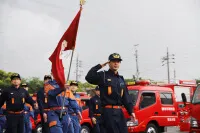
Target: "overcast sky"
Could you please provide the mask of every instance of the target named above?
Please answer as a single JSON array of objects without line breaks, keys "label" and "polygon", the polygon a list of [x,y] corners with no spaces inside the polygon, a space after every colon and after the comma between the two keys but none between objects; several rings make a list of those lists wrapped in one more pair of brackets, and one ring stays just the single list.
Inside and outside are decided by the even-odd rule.
[{"label": "overcast sky", "polygon": [[[134,53],[134,44],[140,44],[138,48],[139,60],[139,66],[140,76],[144,78],[148,78],[156,80],[167,80],[167,70],[166,66],[162,66],[161,58],[166,55],[166,49],[169,48],[170,54],[175,54],[176,64],[170,64],[171,77],[173,78],[173,72],[175,68],[177,79],[191,79],[200,78],[200,6],[200,0],[87,0],[86,4],[83,9],[78,32],[76,50],[73,62],[70,79],[75,79],[75,73],[76,56],[79,55],[79,58],[82,62],[82,75],[81,80],[83,81],[86,74],[91,67],[99,63],[104,63],[110,54],[114,52],[120,53],[123,59],[120,70],[120,74],[124,75],[125,78],[132,78],[132,75],[135,74],[136,68]],[[44,74],[50,73],[51,64],[48,59],[63,34],[75,16],[79,9],[79,0],[0,0],[0,69],[7,71],[16,72],[20,73],[23,77],[31,77],[33,76],[42,78]]]}]

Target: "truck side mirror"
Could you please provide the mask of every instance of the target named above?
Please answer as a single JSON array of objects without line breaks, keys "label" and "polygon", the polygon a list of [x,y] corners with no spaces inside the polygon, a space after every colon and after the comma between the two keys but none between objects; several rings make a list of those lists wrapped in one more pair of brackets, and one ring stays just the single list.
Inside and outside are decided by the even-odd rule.
[{"label": "truck side mirror", "polygon": [[184,105],[186,105],[187,99],[185,93],[181,93],[182,100],[184,103]]}]

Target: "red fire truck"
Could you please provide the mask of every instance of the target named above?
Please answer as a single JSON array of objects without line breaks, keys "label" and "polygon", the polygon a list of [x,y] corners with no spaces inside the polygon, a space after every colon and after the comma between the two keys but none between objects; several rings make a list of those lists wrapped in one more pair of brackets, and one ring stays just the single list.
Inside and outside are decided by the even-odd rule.
[{"label": "red fire truck", "polygon": [[186,104],[186,107],[190,108],[191,112],[190,110],[190,128],[189,132],[192,133],[200,133],[200,114],[199,116],[200,108],[200,85],[198,85],[194,93],[191,103],[187,104],[187,99],[185,94],[182,94],[182,101],[183,99],[185,106]]},{"label": "red fire truck", "polygon": [[136,120],[134,121],[128,118],[128,114],[124,109],[125,117],[126,117],[128,121],[127,122],[128,129],[130,133],[135,132],[133,133],[142,132],[151,132],[155,133],[164,132],[166,128],[164,127],[172,126],[176,126],[178,120],[176,104],[177,104],[175,100],[174,93],[171,88],[165,87],[156,86],[148,85],[151,83],[147,81],[140,81],[133,85],[128,84],[128,90],[134,104],[134,105],[133,109],[136,115]]},{"label": "red fire truck", "polygon": [[194,80],[179,80],[177,84],[170,84],[160,85],[163,86],[168,87],[172,89],[174,92],[176,99],[178,111],[178,125],[180,129],[180,131],[189,131],[190,129],[190,114],[191,108],[190,110],[189,106],[185,106],[182,100],[181,95],[183,92],[186,96],[186,97],[188,100],[187,104],[189,104],[192,98],[194,92],[196,88],[196,81]]},{"label": "red fire truck", "polygon": [[[124,109],[123,109],[125,117],[127,118],[127,124],[129,132],[129,133],[146,132],[153,132],[155,133],[164,132],[166,128],[164,127],[173,126],[177,126],[178,119],[177,112],[177,104],[175,100],[174,92],[171,88],[158,86],[157,85],[151,86],[149,81],[139,81],[135,84],[129,84],[127,85],[130,96],[134,104],[133,109],[136,115],[137,120],[136,121],[132,121],[129,116],[126,110]],[[84,109],[82,113],[83,119],[81,122],[81,127],[82,127],[81,131],[86,133],[90,133],[92,128],[92,124],[90,119],[89,116],[89,112],[87,107],[88,103],[89,97],[85,97],[83,101],[85,105]],[[86,94],[82,94],[84,95],[83,98]]]}]

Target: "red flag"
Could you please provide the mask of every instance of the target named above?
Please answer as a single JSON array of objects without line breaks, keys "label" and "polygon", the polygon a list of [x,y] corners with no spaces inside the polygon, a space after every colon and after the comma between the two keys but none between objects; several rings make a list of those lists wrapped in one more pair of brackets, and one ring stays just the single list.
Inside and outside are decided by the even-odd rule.
[{"label": "red flag", "polygon": [[53,53],[49,58],[49,59],[52,63],[52,73],[54,78],[60,87],[63,88],[65,84],[66,81],[65,80],[64,68],[63,66],[62,59],[60,59],[61,52],[67,50],[73,50],[75,47],[76,39],[78,28],[81,13],[81,9],[80,9],[76,16],[64,34],[60,40],[56,48]]}]

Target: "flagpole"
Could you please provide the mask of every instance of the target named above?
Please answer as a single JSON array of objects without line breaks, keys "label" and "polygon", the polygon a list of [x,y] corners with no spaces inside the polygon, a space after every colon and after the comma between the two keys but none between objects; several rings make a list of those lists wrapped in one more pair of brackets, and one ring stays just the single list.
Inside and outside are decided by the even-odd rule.
[{"label": "flagpole", "polygon": [[[74,53],[74,49],[73,48],[71,57],[70,62],[69,69],[66,81],[67,84],[69,79],[71,68],[72,62]],[[65,89],[63,98],[62,102],[62,106],[60,114],[60,120],[62,117],[63,111],[65,103],[66,90]]]},{"label": "flagpole", "polygon": [[[60,114],[60,119],[62,119],[62,116],[65,103],[66,90],[65,89],[63,98],[62,102],[62,106]],[[73,57],[74,53],[74,49],[73,48],[71,57],[70,62],[69,71],[67,76],[66,83],[68,82],[70,74],[72,62]],[[80,8],[82,11],[82,5],[84,5],[85,1],[86,0],[80,0]]]},{"label": "flagpole", "polygon": [[69,69],[68,75],[66,81],[67,82],[68,82],[70,74],[72,62],[74,53],[74,48],[72,51],[72,55],[71,56]]}]

